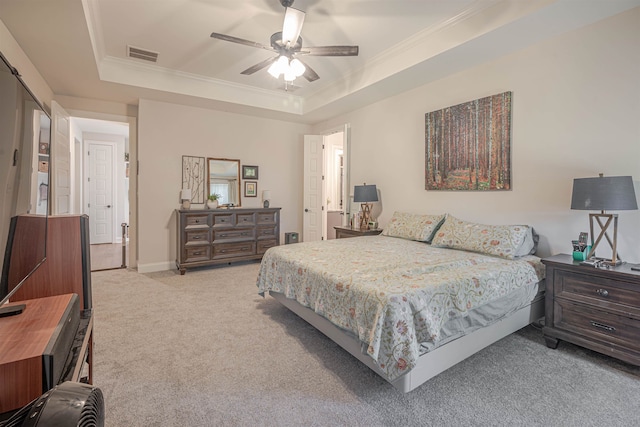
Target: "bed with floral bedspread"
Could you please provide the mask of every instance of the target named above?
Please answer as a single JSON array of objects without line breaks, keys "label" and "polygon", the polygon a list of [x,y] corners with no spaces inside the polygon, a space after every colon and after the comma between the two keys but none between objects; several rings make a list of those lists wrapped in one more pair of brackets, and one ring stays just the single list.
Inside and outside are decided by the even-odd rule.
[{"label": "bed with floral bedspread", "polygon": [[[317,313],[339,327],[354,334],[367,348],[366,352],[390,381],[414,368],[421,353],[421,344],[427,342],[437,345],[442,327],[449,319],[463,316],[472,310],[506,295],[521,287],[540,282],[544,277],[544,267],[537,256],[526,255],[513,259],[453,249],[454,243],[442,248],[423,242],[386,235],[293,244],[270,248],[263,257],[257,281],[259,293],[263,295],[267,292],[280,293]],[[494,245],[495,240],[489,240],[488,246]]]}]

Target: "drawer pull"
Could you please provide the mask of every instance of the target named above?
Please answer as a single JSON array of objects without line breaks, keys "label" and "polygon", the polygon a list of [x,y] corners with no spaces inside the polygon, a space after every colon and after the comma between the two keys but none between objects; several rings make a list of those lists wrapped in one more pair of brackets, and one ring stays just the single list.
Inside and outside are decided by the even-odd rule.
[{"label": "drawer pull", "polygon": [[241,250],[244,251],[248,250],[250,248],[246,247],[242,247]]},{"label": "drawer pull", "polygon": [[220,234],[221,237],[225,237],[228,235],[226,234]]},{"label": "drawer pull", "polygon": [[596,290],[597,294],[598,294],[603,297],[607,297],[609,296],[609,292],[605,289],[598,289]]},{"label": "drawer pull", "polygon": [[195,223],[199,223],[201,221],[197,219],[196,218]]},{"label": "drawer pull", "polygon": [[193,254],[194,256],[198,255],[202,255],[202,252],[194,252]]},{"label": "drawer pull", "polygon": [[610,332],[614,332],[616,330],[615,327],[610,326],[593,321],[590,321],[591,325],[594,327],[606,330]]},{"label": "drawer pull", "polygon": [[194,241],[195,240],[198,240],[202,237],[200,236],[193,236]]}]

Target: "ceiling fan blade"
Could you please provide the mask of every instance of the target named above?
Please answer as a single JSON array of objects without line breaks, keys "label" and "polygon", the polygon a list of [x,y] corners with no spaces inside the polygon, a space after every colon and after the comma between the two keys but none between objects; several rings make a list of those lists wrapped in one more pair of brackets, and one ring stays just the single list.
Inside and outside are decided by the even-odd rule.
[{"label": "ceiling fan blade", "polygon": [[287,44],[294,45],[297,41],[300,35],[305,17],[305,13],[297,9],[291,7],[287,7],[283,24],[282,37],[282,43],[287,47]]},{"label": "ceiling fan blade", "polygon": [[316,47],[304,47],[298,52],[298,54],[314,56],[358,56],[359,50],[359,46],[320,46]]},{"label": "ceiling fan blade", "polygon": [[[306,63],[302,61],[300,61],[305,67],[305,71],[302,75],[308,80],[306,81],[312,82],[318,79],[319,79],[319,75]],[[296,59],[300,60],[299,58]]]},{"label": "ceiling fan blade", "polygon": [[278,56],[275,56],[259,63],[254,65],[251,67],[241,72],[241,74],[246,75],[250,75],[260,70],[269,66],[279,58]]},{"label": "ceiling fan blade", "polygon": [[249,46],[263,49],[271,51],[275,51],[272,47],[266,46],[257,42],[255,42],[231,36],[218,33],[212,32],[210,37],[226,41],[245,45]]}]

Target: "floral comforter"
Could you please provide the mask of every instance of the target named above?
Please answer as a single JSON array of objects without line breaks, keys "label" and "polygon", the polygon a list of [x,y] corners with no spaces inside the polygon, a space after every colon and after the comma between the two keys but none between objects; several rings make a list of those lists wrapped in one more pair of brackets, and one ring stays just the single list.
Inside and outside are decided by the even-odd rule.
[{"label": "floral comforter", "polygon": [[384,236],[367,236],[363,237],[284,245],[269,249],[263,257],[257,281],[259,293],[263,295],[266,291],[279,292],[316,312],[340,327],[352,332],[368,345],[367,352],[391,381],[414,367],[420,354],[420,342],[438,342],[441,326],[448,320],[507,294],[518,288],[544,279],[544,267],[536,256],[527,256],[517,260],[510,260],[458,250],[435,248],[425,243]]}]

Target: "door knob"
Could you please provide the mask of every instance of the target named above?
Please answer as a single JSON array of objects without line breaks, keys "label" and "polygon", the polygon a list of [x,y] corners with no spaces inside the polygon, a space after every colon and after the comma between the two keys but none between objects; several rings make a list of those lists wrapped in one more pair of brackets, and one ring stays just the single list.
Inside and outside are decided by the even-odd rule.
[{"label": "door knob", "polygon": [[105,207],[110,208],[111,208],[111,205],[108,205]]},{"label": "door knob", "polygon": [[305,208],[304,212],[305,210],[305,212],[309,212],[309,209]]}]

